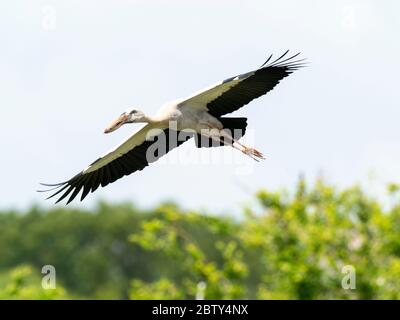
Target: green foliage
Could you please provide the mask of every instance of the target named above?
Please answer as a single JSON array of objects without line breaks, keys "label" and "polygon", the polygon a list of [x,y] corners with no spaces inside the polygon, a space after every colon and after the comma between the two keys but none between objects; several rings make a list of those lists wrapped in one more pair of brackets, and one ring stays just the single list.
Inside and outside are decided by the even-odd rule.
[{"label": "green foliage", "polygon": [[[301,179],[294,192],[261,190],[257,193],[255,204],[245,209],[242,217],[217,216],[182,210],[174,204],[163,204],[152,210],[140,210],[128,204],[114,205],[100,204],[92,211],[64,208],[46,210],[35,207],[24,213],[0,212],[0,298],[43,299],[77,298],[186,299],[202,298],[211,299],[400,299],[400,188],[395,183],[388,186],[390,205],[384,205],[357,187],[339,190],[320,181],[310,188]],[[57,290],[45,290],[41,288],[41,267],[46,264],[55,265],[57,272]],[[347,265],[354,266],[356,273],[356,289],[344,290],[341,285],[344,275],[341,269]]]},{"label": "green foliage", "polygon": [[136,280],[132,281],[132,287],[130,295],[130,299],[139,300],[153,299],[157,300],[174,299],[183,299],[183,293],[178,291],[178,289],[173,282],[165,278],[159,280],[148,284],[140,280]]},{"label": "green foliage", "polygon": [[35,273],[31,267],[26,265],[22,265],[11,270],[11,271],[0,274],[0,299],[22,299],[26,300],[39,299],[43,300],[56,299],[66,299],[67,297],[65,290],[60,286],[54,289],[43,289],[41,286],[41,278],[39,272]]}]

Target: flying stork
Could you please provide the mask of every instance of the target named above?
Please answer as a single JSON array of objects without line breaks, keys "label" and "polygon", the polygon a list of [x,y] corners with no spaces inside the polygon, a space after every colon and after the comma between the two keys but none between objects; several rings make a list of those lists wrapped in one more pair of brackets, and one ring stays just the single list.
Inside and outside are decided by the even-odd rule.
[{"label": "flying stork", "polygon": [[67,204],[71,202],[83,188],[81,202],[90,192],[94,192],[100,185],[103,187],[119,179],[136,171],[141,170],[193,136],[197,147],[211,147],[227,145],[236,149],[255,160],[264,159],[261,152],[238,141],[244,134],[247,124],[247,118],[227,117],[222,116],[237,110],[257,98],[272,90],[282,79],[301,67],[305,66],[304,59],[295,59],[300,53],[287,57],[287,52],[271,62],[272,55],[258,69],[229,78],[196,93],[186,98],[177,100],[166,104],[153,116],[149,116],[138,110],[131,109],[123,113],[105,129],[105,133],[113,132],[126,123],[145,123],[144,126],[119,145],[92,163],[79,173],[67,181],[55,184],[41,184],[51,188],[39,192],[56,191],[46,199],[59,195],[56,204],[70,195]]}]

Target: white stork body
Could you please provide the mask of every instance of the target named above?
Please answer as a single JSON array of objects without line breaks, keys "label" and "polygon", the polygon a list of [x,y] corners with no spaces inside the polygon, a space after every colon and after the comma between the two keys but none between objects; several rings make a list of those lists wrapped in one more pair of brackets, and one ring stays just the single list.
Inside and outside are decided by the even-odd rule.
[{"label": "white stork body", "polygon": [[[100,185],[104,187],[122,177],[136,171],[141,170],[174,148],[178,146],[194,135],[197,147],[212,147],[226,145],[232,146],[256,160],[263,159],[262,154],[255,149],[242,144],[237,140],[244,135],[247,124],[247,118],[231,118],[222,116],[236,110],[273,89],[279,81],[303,65],[302,60],[293,60],[298,54],[284,60],[286,53],[271,63],[267,64],[272,55],[259,69],[229,78],[183,99],[176,100],[166,104],[153,116],[148,116],[137,110],[125,112],[104,131],[107,133],[112,132],[124,124],[142,122],[146,124],[125,141],[95,161],[71,179],[58,184],[43,184],[54,188],[46,191],[58,189],[50,198],[63,192],[57,202],[71,194],[67,203],[71,202],[83,188],[81,200],[85,198],[89,192],[94,192]],[[163,152],[158,151],[150,158],[149,153],[154,147],[154,140],[162,140],[164,145]],[[177,141],[171,143],[171,137],[178,137]],[[204,139],[214,144],[204,144]],[[180,139],[181,133],[185,133],[184,139]],[[240,130],[238,135],[231,133]]]}]

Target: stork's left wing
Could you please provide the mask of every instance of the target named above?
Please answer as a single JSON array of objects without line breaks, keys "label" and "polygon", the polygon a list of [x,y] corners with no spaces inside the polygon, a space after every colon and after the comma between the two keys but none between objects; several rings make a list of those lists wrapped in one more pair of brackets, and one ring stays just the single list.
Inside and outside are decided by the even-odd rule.
[{"label": "stork's left wing", "polygon": [[[67,204],[71,202],[78,194],[82,190],[81,201],[87,196],[89,192],[94,192],[100,185],[103,187],[117,180],[138,170],[142,170],[151,163],[157,160],[171,150],[180,145],[191,137],[193,133],[175,131],[171,129],[157,130],[150,125],[146,125],[127,140],[106,154],[98,159],[74,177],[64,182],[56,184],[41,184],[48,187],[53,187],[49,190],[43,190],[44,192],[56,190],[48,199],[61,194],[56,203],[70,195]],[[152,134],[148,134],[152,129],[154,130]]]},{"label": "stork's left wing", "polygon": [[198,92],[180,102],[180,106],[188,106],[202,108],[207,108],[208,112],[215,117],[219,117],[237,110],[247,104],[251,101],[265,94],[270,91],[285,77],[304,65],[304,59],[294,60],[300,53],[285,59],[288,52],[287,50],[282,56],[271,62],[272,54],[268,59],[259,69],[229,78],[214,85]]}]

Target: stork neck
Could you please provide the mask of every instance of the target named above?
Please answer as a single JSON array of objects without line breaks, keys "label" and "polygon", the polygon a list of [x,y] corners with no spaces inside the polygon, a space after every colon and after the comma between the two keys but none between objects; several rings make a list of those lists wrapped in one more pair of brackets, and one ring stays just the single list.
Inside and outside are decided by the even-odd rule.
[{"label": "stork neck", "polygon": [[155,114],[157,115],[151,116],[145,115],[144,118],[143,122],[145,122],[151,124],[157,124],[161,125],[165,123],[167,119],[165,119],[159,115]]},{"label": "stork neck", "polygon": [[158,123],[160,122],[159,119],[155,118],[157,117],[145,115],[143,118],[143,120],[141,122],[152,124]]}]

